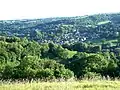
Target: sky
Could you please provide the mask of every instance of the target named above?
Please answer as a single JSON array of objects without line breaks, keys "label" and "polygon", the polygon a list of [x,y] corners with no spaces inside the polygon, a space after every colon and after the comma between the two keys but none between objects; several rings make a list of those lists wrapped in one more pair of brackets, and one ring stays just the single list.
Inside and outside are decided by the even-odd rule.
[{"label": "sky", "polygon": [[111,13],[120,12],[120,0],[0,0],[0,20],[4,20],[21,19],[30,19],[41,18],[58,17],[62,17],[79,16],[88,15],[102,13]]}]

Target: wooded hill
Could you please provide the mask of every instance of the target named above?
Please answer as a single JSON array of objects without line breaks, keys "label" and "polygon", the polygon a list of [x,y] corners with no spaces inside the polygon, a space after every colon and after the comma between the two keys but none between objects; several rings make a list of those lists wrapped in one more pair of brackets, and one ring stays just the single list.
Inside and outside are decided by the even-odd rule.
[{"label": "wooded hill", "polygon": [[74,17],[52,18],[41,19],[23,20],[8,20],[0,21],[0,79],[55,79],[62,78],[67,79],[75,76],[75,77],[79,78],[86,77],[94,77],[98,76],[102,77],[105,76],[105,77],[109,76],[112,78],[120,77],[120,14],[118,13],[116,14],[101,14],[88,16]]},{"label": "wooded hill", "polygon": [[119,35],[120,29],[120,14],[118,13],[116,14],[100,14],[88,16],[66,17],[59,18],[54,18],[36,19],[32,19],[26,20],[28,19],[20,20],[10,20],[0,21],[0,35],[5,36],[9,36],[9,37],[13,36],[22,37],[26,37],[31,40],[34,40],[40,42],[48,42],[52,41],[55,43],[63,44],[66,43],[70,43],[83,42],[92,41],[110,40],[117,39],[115,38]]},{"label": "wooded hill", "polygon": [[[75,77],[79,78],[88,77],[101,77],[105,76],[105,77],[109,76],[111,78],[115,78],[120,76],[120,50],[116,51],[118,52],[107,51],[101,51],[100,46],[87,45],[84,43],[80,43],[70,46],[66,48],[56,44],[52,43],[39,43],[35,41],[29,41],[25,38],[19,39],[21,38],[14,37],[10,38],[6,37],[1,37],[0,40],[0,79],[30,79],[43,79],[48,80],[53,79],[57,79],[61,78],[68,79],[75,76]],[[72,50],[70,50],[66,49],[68,48]]]}]

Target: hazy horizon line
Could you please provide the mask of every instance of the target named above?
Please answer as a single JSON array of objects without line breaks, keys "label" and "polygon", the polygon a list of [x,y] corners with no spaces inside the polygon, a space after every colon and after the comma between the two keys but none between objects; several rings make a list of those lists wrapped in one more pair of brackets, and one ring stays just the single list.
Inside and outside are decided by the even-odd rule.
[{"label": "hazy horizon line", "polygon": [[103,14],[120,14],[120,12],[107,12],[105,13],[98,13],[90,14],[80,15],[66,16],[55,16],[41,17],[33,17],[29,18],[31,17],[26,18],[22,18],[10,19],[0,19],[0,21],[7,21],[16,20],[14,21],[21,20],[30,20],[39,19],[43,19],[56,18],[65,18],[69,17],[67,18],[72,17],[78,17],[87,16],[91,16]]}]

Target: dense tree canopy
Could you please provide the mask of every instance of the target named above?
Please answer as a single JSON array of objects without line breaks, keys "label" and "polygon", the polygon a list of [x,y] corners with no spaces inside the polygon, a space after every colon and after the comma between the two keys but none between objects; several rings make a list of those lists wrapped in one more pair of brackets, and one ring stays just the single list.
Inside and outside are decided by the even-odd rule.
[{"label": "dense tree canopy", "polygon": [[82,77],[95,75],[104,76],[106,77],[109,76],[113,78],[118,77],[120,77],[120,25],[119,21],[120,15],[119,13],[115,14],[101,14],[88,16],[76,17],[51,18],[47,19],[20,20],[10,20],[0,21],[0,79],[34,79],[38,78],[43,79],[48,79],[63,78],[67,79],[75,76],[78,78]]}]

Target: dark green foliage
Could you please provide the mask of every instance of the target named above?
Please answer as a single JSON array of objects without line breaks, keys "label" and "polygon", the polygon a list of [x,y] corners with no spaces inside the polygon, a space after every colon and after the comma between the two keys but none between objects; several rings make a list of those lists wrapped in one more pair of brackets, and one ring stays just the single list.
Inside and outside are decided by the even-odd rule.
[{"label": "dark green foliage", "polygon": [[[58,47],[54,49],[53,47],[47,44],[40,44],[34,41],[29,41],[25,39],[19,39],[19,41],[14,41],[14,39],[8,38],[4,38],[8,41],[0,41],[0,78],[3,79],[20,79],[25,78],[29,79],[36,78],[44,79],[47,78],[51,79],[56,78],[63,78],[67,79],[72,77],[74,76],[73,72],[67,69],[65,69],[64,65],[58,63],[54,60],[47,59],[47,56],[50,52],[55,58],[55,55],[53,54],[57,53],[57,57],[60,58],[62,58],[58,55],[59,53],[59,49]],[[11,41],[7,40],[10,39]],[[64,51],[63,47],[62,50]]]},{"label": "dark green foliage", "polygon": [[[52,18],[46,19],[21,20],[0,21],[0,78],[3,79],[21,79],[25,78],[29,79],[34,78],[46,79],[63,78],[67,79],[73,76],[74,75],[78,77],[87,76],[87,77],[102,76],[119,77],[120,75],[120,22],[119,17],[120,19],[120,14],[118,13],[116,14],[101,14],[89,16],[75,17]],[[39,41],[37,42],[34,41]]]},{"label": "dark green foliage", "polygon": [[88,52],[94,53],[101,52],[102,48],[101,50],[101,45],[93,45],[88,47]]},{"label": "dark green foliage", "polygon": [[[87,16],[68,17],[56,18],[39,19],[19,20],[10,20],[0,21],[0,35],[3,36],[16,37],[14,36],[21,37],[26,37],[31,40],[34,40],[40,42],[48,42],[52,41],[56,43],[62,44],[67,43],[73,43],[80,42],[101,40],[106,39],[106,40],[110,39],[117,39],[117,38],[119,35],[120,30],[119,28],[120,24],[119,22],[120,14],[118,13],[114,14],[102,14]],[[13,41],[11,42],[19,41],[19,39],[17,38],[11,38],[13,39],[8,39],[5,41],[9,42]],[[5,40],[4,38],[1,38],[1,40]]]},{"label": "dark green foliage", "polygon": [[[43,43],[39,44],[39,43],[34,41],[30,41],[25,38],[21,39],[20,38],[12,37],[12,39],[7,37],[4,37],[4,41],[3,38],[0,42],[0,78],[3,79],[34,79],[38,78],[43,79],[50,79],[61,78],[68,79],[74,76],[81,77],[85,77],[104,76],[108,76],[115,78],[115,77],[119,77],[120,73],[120,67],[119,48],[111,49],[109,46],[110,51],[108,52],[102,51],[101,45],[97,45],[93,43],[80,43],[65,45],[62,46],[58,44],[52,43]],[[72,50],[76,50],[77,51],[72,51]]]},{"label": "dark green foliage", "polygon": [[118,67],[117,62],[116,60],[118,59],[114,58],[114,60],[112,56],[111,58],[109,54],[109,58],[105,58],[107,57],[100,54],[89,54],[83,53],[79,53],[75,55],[69,62],[70,62],[67,66],[74,72],[77,77],[81,77],[82,76],[87,75],[88,72],[91,72],[101,74],[102,76],[106,76],[108,75],[112,77],[118,76],[117,73],[117,71],[116,71]]},{"label": "dark green foliage", "polygon": [[89,46],[85,43],[77,43],[73,45],[72,48],[72,49],[76,51],[83,52],[87,51],[87,47]]}]

